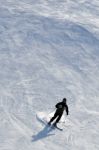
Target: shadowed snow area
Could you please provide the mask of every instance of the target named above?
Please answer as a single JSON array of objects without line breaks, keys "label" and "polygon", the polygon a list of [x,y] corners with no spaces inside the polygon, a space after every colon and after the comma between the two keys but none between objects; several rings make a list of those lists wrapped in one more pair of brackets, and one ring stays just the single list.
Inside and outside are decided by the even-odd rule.
[{"label": "shadowed snow area", "polygon": [[[0,0],[0,150],[57,150],[55,149],[64,150],[99,150],[99,84],[99,21],[99,4],[98,0],[94,0],[91,2],[88,0],[65,0],[20,0]],[[63,129],[62,133],[56,129],[47,128],[37,117],[37,114],[42,114],[49,117],[55,110],[54,106],[57,102],[61,101],[63,97],[66,97],[69,108],[69,117],[64,115],[63,121],[60,123]]]}]

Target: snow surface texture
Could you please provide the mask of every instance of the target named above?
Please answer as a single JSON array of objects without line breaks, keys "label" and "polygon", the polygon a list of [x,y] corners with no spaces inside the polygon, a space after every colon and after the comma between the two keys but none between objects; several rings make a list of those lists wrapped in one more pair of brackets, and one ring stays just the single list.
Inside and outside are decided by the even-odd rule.
[{"label": "snow surface texture", "polygon": [[[97,0],[89,1],[91,0],[0,0],[0,150],[58,150],[99,150],[99,1]],[[50,134],[46,129],[46,127],[39,122],[36,117],[37,112],[46,112],[48,115],[54,111],[54,106],[57,102],[62,100],[63,97],[66,97],[70,112],[69,115],[65,119],[63,126],[64,130],[61,132],[57,130],[50,131]]]}]

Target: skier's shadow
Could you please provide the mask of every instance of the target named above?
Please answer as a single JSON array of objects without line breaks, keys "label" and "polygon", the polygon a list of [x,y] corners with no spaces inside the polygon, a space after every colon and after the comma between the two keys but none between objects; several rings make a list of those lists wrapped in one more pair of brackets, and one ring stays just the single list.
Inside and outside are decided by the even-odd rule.
[{"label": "skier's shadow", "polygon": [[[32,142],[34,142],[47,137],[49,136],[56,135],[53,133],[49,133],[54,130],[52,129],[54,128],[49,127],[49,125],[45,125],[45,126],[40,132],[35,135],[32,136]],[[37,118],[38,120],[39,121],[44,124],[45,124],[43,121]]]}]

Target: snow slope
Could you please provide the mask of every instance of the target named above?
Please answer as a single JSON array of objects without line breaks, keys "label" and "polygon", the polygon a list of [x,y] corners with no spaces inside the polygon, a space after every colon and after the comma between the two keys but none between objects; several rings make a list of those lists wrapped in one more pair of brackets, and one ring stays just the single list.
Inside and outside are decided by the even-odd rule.
[{"label": "snow slope", "polygon": [[[61,150],[99,150],[99,143],[98,145],[99,138],[99,85],[99,16],[99,4],[98,0],[94,0],[91,2],[88,0],[65,0],[15,0],[0,0],[0,150],[54,150],[58,149]],[[54,106],[57,102],[62,100],[63,97],[67,97],[70,113],[63,124],[64,131],[62,132],[55,130],[48,130],[36,117],[36,113],[41,112],[48,115],[54,111]]]}]

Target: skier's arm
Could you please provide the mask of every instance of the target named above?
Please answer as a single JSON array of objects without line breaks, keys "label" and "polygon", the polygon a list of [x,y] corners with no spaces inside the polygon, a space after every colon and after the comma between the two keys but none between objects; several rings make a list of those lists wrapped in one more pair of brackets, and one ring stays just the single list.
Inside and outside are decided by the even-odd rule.
[{"label": "skier's arm", "polygon": [[66,104],[66,112],[68,116],[69,113],[68,106]]}]

